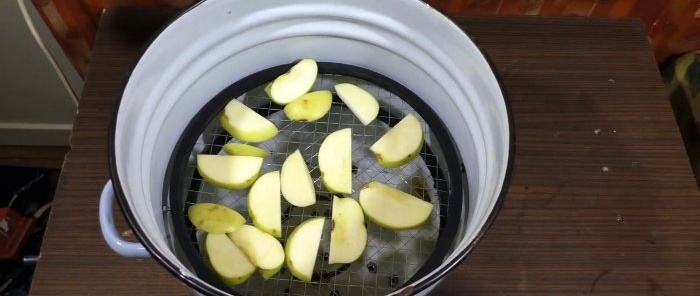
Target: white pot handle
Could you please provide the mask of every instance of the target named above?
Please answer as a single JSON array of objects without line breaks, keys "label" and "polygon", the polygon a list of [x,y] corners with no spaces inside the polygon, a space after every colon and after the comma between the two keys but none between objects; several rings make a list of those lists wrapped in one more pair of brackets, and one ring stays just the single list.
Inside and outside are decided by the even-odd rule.
[{"label": "white pot handle", "polygon": [[132,258],[145,258],[150,257],[150,255],[143,245],[139,243],[125,241],[118,232],[115,225],[112,212],[112,207],[115,196],[111,180],[105,184],[101,194],[99,208],[99,218],[101,231],[106,242],[112,250],[122,256]]}]

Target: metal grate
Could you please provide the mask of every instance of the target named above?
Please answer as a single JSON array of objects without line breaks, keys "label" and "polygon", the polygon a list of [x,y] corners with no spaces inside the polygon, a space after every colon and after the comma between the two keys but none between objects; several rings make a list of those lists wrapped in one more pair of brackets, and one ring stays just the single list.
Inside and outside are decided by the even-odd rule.
[{"label": "metal grate", "polygon": [[[237,98],[274,123],[280,131],[275,138],[255,145],[269,152],[269,156],[265,158],[261,174],[279,169],[288,155],[299,149],[307,162],[317,193],[317,204],[304,208],[294,207],[282,198],[283,221],[282,244],[296,226],[306,219],[319,216],[329,217],[326,222],[312,283],[305,283],[295,279],[285,268],[270,280],[265,280],[257,274],[244,283],[233,287],[237,291],[245,295],[383,295],[402,285],[415,274],[435,249],[445,209],[449,206],[447,196],[449,188],[448,174],[442,169],[446,164],[439,146],[433,142],[430,128],[410,105],[392,93],[366,81],[351,77],[331,74],[322,74],[313,88],[331,90],[336,83],[349,82],[358,85],[374,94],[380,104],[381,111],[379,117],[368,126],[362,125],[347,107],[335,97],[331,110],[327,115],[315,122],[294,122],[289,120],[278,106],[271,104],[264,92],[263,85]],[[435,206],[431,218],[420,228],[408,231],[394,231],[381,228],[366,219],[368,234],[367,248],[360,259],[351,264],[327,264],[332,193],[325,190],[321,182],[317,159],[319,147],[327,135],[334,131],[348,127],[352,128],[353,194],[347,196],[357,199],[360,187],[372,180],[379,181],[432,202]],[[239,142],[224,131],[217,120],[213,120],[192,148],[184,181],[182,185],[187,197],[184,210],[196,202],[211,202],[227,205],[247,217],[247,190],[228,190],[215,187],[197,177],[194,159],[197,154],[222,154],[221,145],[232,141]],[[391,127],[409,113],[416,115],[423,125],[425,146],[420,156],[401,168],[388,169],[377,164],[369,147]],[[198,250],[202,250],[203,234],[195,229],[187,222],[189,234],[192,242]]]}]

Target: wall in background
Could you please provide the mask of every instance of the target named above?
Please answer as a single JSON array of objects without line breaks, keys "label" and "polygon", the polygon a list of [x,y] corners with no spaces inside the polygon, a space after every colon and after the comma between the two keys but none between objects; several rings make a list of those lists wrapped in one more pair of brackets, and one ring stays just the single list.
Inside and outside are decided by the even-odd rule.
[{"label": "wall in background", "polygon": [[192,4],[195,0],[31,0],[60,43],[66,55],[70,58],[79,74],[85,77],[90,56],[100,18],[104,9],[120,6],[131,6],[149,8],[182,8]]},{"label": "wall in background", "polygon": [[1,0],[0,5],[0,41],[0,81],[0,145],[22,145],[67,146],[82,85],[82,81],[35,9],[30,0]]}]

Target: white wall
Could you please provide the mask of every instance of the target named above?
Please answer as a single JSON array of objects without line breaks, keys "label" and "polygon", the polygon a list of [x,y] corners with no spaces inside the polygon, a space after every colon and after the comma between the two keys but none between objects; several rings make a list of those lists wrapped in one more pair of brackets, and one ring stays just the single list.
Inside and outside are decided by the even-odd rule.
[{"label": "white wall", "polygon": [[67,145],[83,82],[65,56],[49,30],[43,22],[30,0],[0,0],[0,145]]}]

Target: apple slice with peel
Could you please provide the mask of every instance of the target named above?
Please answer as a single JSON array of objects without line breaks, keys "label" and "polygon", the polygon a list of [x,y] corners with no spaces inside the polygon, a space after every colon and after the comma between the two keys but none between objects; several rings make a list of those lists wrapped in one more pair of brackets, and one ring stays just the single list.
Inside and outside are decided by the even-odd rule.
[{"label": "apple slice with peel", "polygon": [[198,203],[188,207],[188,216],[191,223],[198,229],[211,234],[220,234],[233,232],[242,225],[245,224],[246,220],[241,214],[230,208],[219,204],[209,203]]},{"label": "apple slice with peel", "polygon": [[242,252],[240,248],[233,243],[226,234],[215,234],[211,233],[206,235],[204,244],[207,256],[213,269],[224,282],[229,285],[237,285],[247,280],[256,270],[256,266],[252,264],[246,255]]},{"label": "apple slice with peel", "polygon": [[367,230],[364,223],[364,215],[362,209],[356,200],[348,197],[342,199],[334,195],[332,207],[332,227],[330,235],[330,241],[329,264],[340,263],[350,263],[356,261],[362,254],[365,249],[367,242]]},{"label": "apple slice with peel", "polygon": [[352,161],[351,157],[352,143],[352,133],[350,128],[346,128],[334,132],[328,135],[321,144],[318,155],[319,168],[324,186],[331,192],[348,194],[352,193]]},{"label": "apple slice with peel", "polygon": [[263,158],[250,156],[211,155],[201,154],[197,156],[197,169],[201,176],[207,181],[215,186],[230,189],[243,189],[251,186],[258,176],[263,162]]},{"label": "apple slice with peel", "polygon": [[423,141],[423,132],[421,124],[413,114],[409,114],[400,121],[372,145],[370,148],[379,164],[389,168],[394,168],[406,164],[415,158],[422,149]]},{"label": "apple slice with peel", "polygon": [[297,63],[287,72],[279,76],[270,84],[266,90],[272,101],[278,104],[283,105],[287,104],[308,92],[313,85],[317,77],[318,69],[316,62],[312,59],[302,59]]},{"label": "apple slice with peel", "polygon": [[316,197],[314,185],[308,168],[300,151],[298,149],[287,157],[281,168],[281,190],[282,194],[287,201],[293,205],[299,207],[304,207],[312,205],[316,202]]},{"label": "apple slice with peel", "polygon": [[319,119],[326,115],[330,109],[332,104],[332,95],[330,91],[324,90],[316,91],[305,94],[298,98],[292,101],[284,107],[284,112],[289,119],[296,121],[314,121]]},{"label": "apple slice with peel", "polygon": [[365,127],[377,117],[379,110],[379,106],[375,97],[365,90],[353,84],[347,83],[341,83],[334,86],[336,93],[340,98],[360,121]]},{"label": "apple slice with peel", "polygon": [[364,186],[360,191],[359,198],[362,209],[369,219],[380,226],[388,229],[397,230],[404,230],[416,228],[428,220],[433,209],[433,205],[419,198],[379,182],[371,181]]},{"label": "apple slice with peel", "polygon": [[251,225],[243,225],[232,233],[227,234],[232,241],[238,246],[254,265],[262,269],[271,270],[279,268],[284,262],[285,253],[279,241],[269,234],[262,231]]},{"label": "apple slice with peel", "polygon": [[223,112],[220,117],[220,122],[223,128],[234,137],[243,141],[250,142],[263,142],[277,135],[278,130],[274,124],[238,100],[234,99],[229,102],[225,107]]},{"label": "apple slice with peel", "polygon": [[322,234],[325,218],[320,217],[316,218],[312,218],[303,222],[292,231],[285,244],[286,262],[288,268],[293,276],[305,282],[310,282],[312,277],[313,272]]},{"label": "apple slice with peel", "polygon": [[272,277],[277,274],[281,270],[282,266],[283,265],[279,265],[281,266],[275,269],[260,269],[258,270],[260,275],[266,280],[270,279]]},{"label": "apple slice with peel", "polygon": [[265,174],[258,178],[251,188],[248,194],[248,212],[254,226],[263,231],[277,238],[281,238],[281,208],[280,185],[280,171],[272,171]]},{"label": "apple slice with peel", "polygon": [[228,155],[251,156],[259,157],[264,158],[268,156],[268,152],[264,150],[254,146],[246,144],[238,143],[226,143],[222,148]]}]

